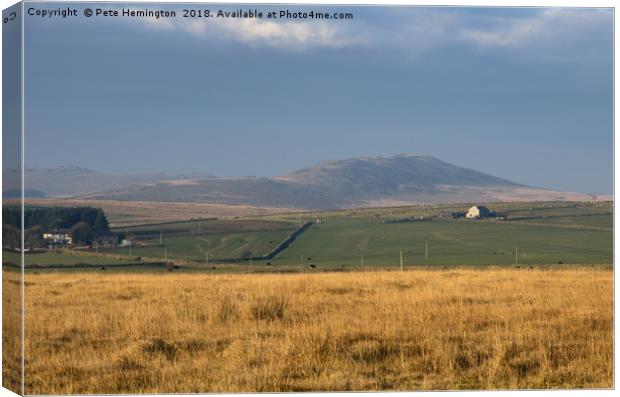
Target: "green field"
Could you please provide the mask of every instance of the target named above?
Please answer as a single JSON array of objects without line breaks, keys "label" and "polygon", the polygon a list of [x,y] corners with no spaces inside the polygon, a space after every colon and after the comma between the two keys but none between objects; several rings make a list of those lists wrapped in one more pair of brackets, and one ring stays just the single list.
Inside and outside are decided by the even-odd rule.
[{"label": "green field", "polygon": [[[223,259],[247,259],[251,257],[264,255],[274,248],[289,234],[292,230],[279,230],[274,231],[261,231],[238,233],[225,233],[164,237],[160,247],[158,238],[144,239],[139,241],[146,246],[131,247],[131,255],[137,256],[163,259],[166,255],[169,260],[180,259],[205,262],[207,253],[212,260]],[[114,248],[101,250],[99,252],[125,255],[129,255],[129,248]]]},{"label": "green field", "polygon": [[[506,216],[509,220],[476,220],[452,219],[452,212],[465,212],[470,205],[433,205],[386,208],[357,209],[326,212],[318,214],[306,214],[307,218],[319,217],[323,222],[315,225],[272,261],[274,265],[300,263],[303,254],[304,264],[348,266],[360,266],[363,253],[365,266],[398,266],[400,262],[400,250],[404,251],[404,262],[406,266],[426,265],[425,244],[428,239],[429,252],[428,265],[515,265],[515,251],[517,247],[519,264],[582,264],[613,263],[613,202],[534,202],[529,203],[493,203],[488,205],[491,210]],[[412,221],[421,217],[432,218],[432,221]],[[280,219],[294,220],[294,216],[280,216]],[[388,223],[401,220],[408,222]]]},{"label": "green field", "polygon": [[[564,216],[577,216],[606,215],[612,220],[613,202],[598,202],[594,203],[584,202],[501,202],[486,204],[491,210],[507,216],[511,219],[520,218],[544,218]],[[411,216],[416,217],[425,216],[443,218],[451,218],[451,213],[459,211],[463,212],[476,203],[463,204],[423,205],[381,208],[366,208],[319,212],[321,213],[301,213],[302,217],[310,218],[319,217],[328,219],[335,217],[366,218],[397,219]],[[297,221],[299,214],[287,214],[266,216],[265,219]]]},{"label": "green field", "polygon": [[[152,246],[132,249],[134,255],[162,257],[166,248],[169,259],[177,258],[204,261],[205,252],[209,252],[211,258],[245,258],[265,254],[287,236],[301,215],[303,221],[321,219],[320,223],[315,224],[275,258],[261,261],[255,260],[256,265],[288,266],[301,264],[308,265],[313,264],[319,267],[345,266],[350,267],[360,266],[363,253],[365,266],[399,266],[402,249],[406,266],[470,265],[512,265],[516,263],[515,250],[518,249],[518,263],[526,265],[543,264],[591,264],[612,262],[612,203],[539,202],[535,203],[498,203],[489,205],[491,209],[508,217],[508,220],[476,220],[452,219],[452,212],[466,210],[469,205],[442,205],[363,209],[270,216],[260,220],[203,221],[202,231],[209,227],[219,233],[196,236],[196,222],[160,226],[156,225],[131,228],[136,235],[152,237],[143,241]],[[157,230],[168,226],[168,233],[185,234],[163,239],[163,247],[158,246]],[[251,231],[252,227],[277,229],[270,231]],[[117,253],[129,252],[127,248],[112,250]],[[425,256],[426,240],[429,248],[428,262]],[[432,218],[426,221],[417,221],[419,217]]]},{"label": "green field", "polygon": [[613,217],[609,215],[582,215],[580,216],[567,216],[547,217],[538,219],[534,219],[518,221],[513,221],[525,224],[528,223],[540,223],[551,226],[562,226],[576,228],[590,228],[600,230],[611,230],[613,226]]},{"label": "green field", "polygon": [[[595,263],[612,263],[612,230],[599,230],[533,225],[518,222],[498,221],[443,220],[385,224],[376,219],[334,218],[315,225],[276,258],[274,264],[300,262],[303,253],[305,264],[313,263],[317,265],[359,265],[363,253],[365,266],[398,266],[400,261],[400,249],[404,252],[405,265],[425,265],[425,244],[428,239],[430,265],[466,265],[515,264],[515,247],[518,247],[518,259],[520,264]],[[605,224],[607,220],[601,220],[601,224]]]},{"label": "green field", "polygon": [[[365,267],[399,266],[401,249],[405,266],[511,265],[570,264],[609,264],[613,262],[613,202],[596,203],[539,202],[535,203],[504,203],[488,204],[489,208],[508,219],[469,220],[452,218],[452,212],[465,212],[469,205],[438,205],[361,209],[275,215],[258,218],[219,219],[153,224],[113,230],[131,238],[137,245],[131,248],[99,249],[99,253],[110,257],[94,257],[50,253],[27,255],[27,263],[45,265],[130,263],[139,260],[154,262],[165,259],[185,265],[202,265],[209,254],[209,265],[234,262],[248,266],[250,257],[254,257],[252,269],[298,269],[303,260],[304,269],[313,264],[318,269],[359,267],[363,263]],[[263,260],[256,259],[274,249],[297,228],[300,222],[312,221],[313,225],[274,258]],[[12,261],[17,254],[4,253],[5,260]],[[428,259],[424,255],[428,241]]]}]

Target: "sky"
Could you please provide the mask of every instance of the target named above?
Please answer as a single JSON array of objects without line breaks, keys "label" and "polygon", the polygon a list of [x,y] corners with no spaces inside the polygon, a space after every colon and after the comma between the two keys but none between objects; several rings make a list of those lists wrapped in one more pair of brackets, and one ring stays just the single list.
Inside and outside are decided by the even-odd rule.
[{"label": "sky", "polygon": [[[351,12],[353,20],[317,20],[181,18],[183,5],[156,5],[88,4],[88,8],[176,9],[178,18],[83,17],[85,5],[73,4],[80,16],[67,18],[25,17],[25,162],[28,167],[80,166],[107,173],[169,172],[174,173],[205,172],[220,176],[276,176],[326,160],[405,153],[421,153],[528,185],[567,191],[611,193],[613,165],[612,55],[613,11],[609,9],[394,7],[209,6],[210,10],[258,9],[265,13],[282,9],[327,12]],[[38,9],[52,8],[48,5],[26,4]]]},{"label": "sky", "polygon": [[[20,92],[20,58],[19,35],[21,28],[20,20],[14,20],[9,23],[3,23],[2,74],[3,83],[2,88],[2,165],[2,169],[19,169],[21,162],[21,126],[20,107],[21,103]],[[19,178],[8,176],[11,174],[3,174],[3,191],[19,190],[21,182]],[[13,12],[17,15],[18,8],[14,6],[2,11],[3,18],[10,18]],[[10,42],[13,45],[5,45]]]}]

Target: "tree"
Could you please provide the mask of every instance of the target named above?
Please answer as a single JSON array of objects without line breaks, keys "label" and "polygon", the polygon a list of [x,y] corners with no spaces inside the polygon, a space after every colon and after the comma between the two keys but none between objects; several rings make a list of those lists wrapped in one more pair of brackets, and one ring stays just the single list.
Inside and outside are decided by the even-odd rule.
[{"label": "tree", "polygon": [[74,244],[92,244],[94,237],[94,233],[92,228],[85,222],[79,222],[72,226],[70,230],[72,239]]},{"label": "tree", "polygon": [[15,227],[10,224],[3,224],[3,248],[6,247],[10,248],[11,250],[15,250],[20,247],[21,241],[21,230]]},{"label": "tree", "polygon": [[28,248],[32,249],[36,247],[39,247],[43,246],[43,242],[42,237],[43,234],[42,227],[37,225],[25,230],[24,235],[25,244],[26,244]]},{"label": "tree", "polygon": [[94,231],[98,233],[100,232],[104,232],[109,230],[109,225],[106,217],[104,213],[101,209],[98,209],[97,214],[93,223],[92,227]]},{"label": "tree", "polygon": [[[23,213],[24,219],[24,228],[27,229],[36,226],[41,226],[44,231],[54,231],[58,229],[67,229],[80,222],[84,222],[91,226],[95,232],[109,232],[109,225],[105,213],[101,209],[90,207],[50,207],[48,208],[26,208]],[[11,207],[3,207],[3,224],[7,224],[19,229],[21,229],[21,208],[13,206]]]}]

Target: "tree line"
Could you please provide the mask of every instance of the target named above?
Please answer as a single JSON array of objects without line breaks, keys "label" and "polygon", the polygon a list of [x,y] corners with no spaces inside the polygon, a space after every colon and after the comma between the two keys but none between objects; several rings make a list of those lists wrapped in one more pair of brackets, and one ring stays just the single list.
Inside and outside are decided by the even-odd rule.
[{"label": "tree line", "polygon": [[[104,234],[110,232],[108,221],[102,209],[90,207],[41,207],[31,208],[25,207],[24,212],[24,237],[26,245],[32,247],[42,246],[42,233],[52,233],[62,229],[68,230],[75,244],[91,244],[97,235]],[[4,246],[15,248],[19,246],[20,232],[22,225],[21,208],[16,206],[3,207],[3,234]]]}]

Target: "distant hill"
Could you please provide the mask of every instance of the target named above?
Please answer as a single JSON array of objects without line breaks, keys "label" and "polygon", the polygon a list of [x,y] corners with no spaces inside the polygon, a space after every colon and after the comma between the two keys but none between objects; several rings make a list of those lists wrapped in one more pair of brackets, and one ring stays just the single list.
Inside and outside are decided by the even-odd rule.
[{"label": "distant hill", "polygon": [[[46,168],[26,168],[24,175],[28,196],[37,197],[63,197],[74,196],[114,189],[127,189],[136,184],[150,183],[167,179],[174,179],[204,177],[209,177],[209,174],[173,174],[159,173],[137,174],[123,174],[117,175],[97,172],[86,168],[70,166],[66,167]],[[5,186],[12,186],[3,192],[4,197],[19,196],[14,188],[19,177],[18,170],[3,170],[3,180],[12,182],[5,182]]]},{"label": "distant hill", "polygon": [[[344,160],[328,161],[275,178],[253,177],[223,178],[195,176],[164,177],[159,174],[135,176],[114,177],[110,180],[99,177],[110,185],[116,183],[113,188],[93,190],[97,186],[80,187],[81,192],[74,192],[88,198],[115,200],[181,202],[199,202],[308,209],[324,209],[442,203],[504,201],[564,200],[588,200],[593,196],[585,194],[560,192],[530,187],[501,178],[447,163],[431,156],[416,154],[403,154],[389,157],[366,157]],[[49,178],[47,188],[34,184],[27,184],[29,188],[45,191],[49,195],[53,195],[54,182]],[[66,187],[69,181],[64,180],[62,184]]]},{"label": "distant hill", "polygon": [[322,189],[270,178],[260,177],[241,177],[237,178],[216,178],[162,181],[150,184],[135,185],[131,188],[86,195],[91,198],[102,199],[177,202],[196,202],[241,205],[248,205],[264,207],[303,208],[325,208],[343,205],[343,200],[330,192]]},{"label": "distant hill", "polygon": [[[23,193],[24,196],[24,197],[29,198],[42,198],[46,197],[45,193],[41,191],[29,189],[25,189]],[[21,198],[22,194],[21,190],[4,190],[1,195],[5,198],[9,198],[13,199],[17,198]]]},{"label": "distant hill", "polygon": [[515,187],[523,185],[477,171],[449,164],[431,156],[416,154],[402,154],[389,157],[367,157],[323,162],[317,165],[299,170],[277,179],[305,185],[325,188],[346,195],[380,196],[398,194],[404,192],[436,192],[439,185],[465,186],[498,186]]}]

